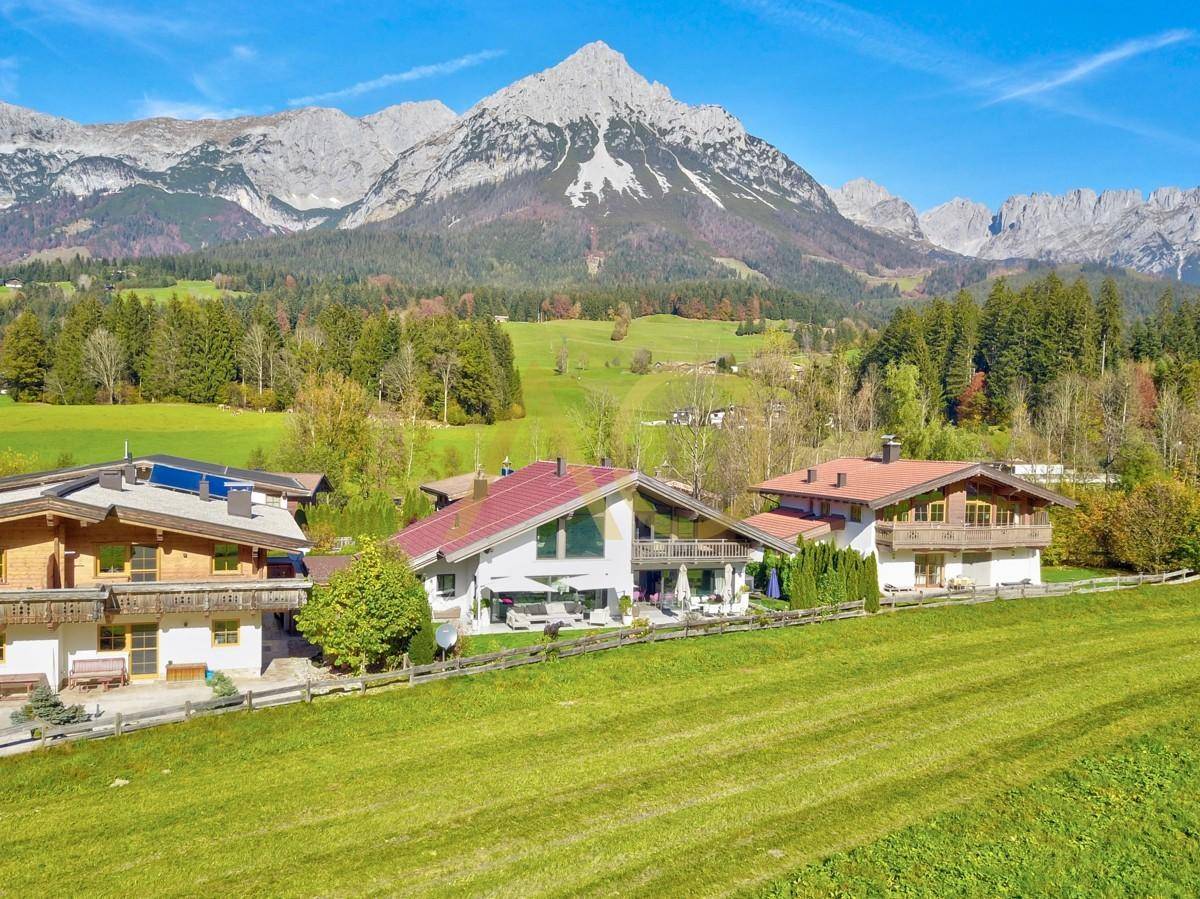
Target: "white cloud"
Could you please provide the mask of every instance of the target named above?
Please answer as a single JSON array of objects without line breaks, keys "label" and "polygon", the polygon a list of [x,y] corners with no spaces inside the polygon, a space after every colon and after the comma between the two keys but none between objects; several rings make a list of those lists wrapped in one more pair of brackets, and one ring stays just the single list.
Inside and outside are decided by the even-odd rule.
[{"label": "white cloud", "polygon": [[11,97],[17,95],[19,70],[19,61],[14,57],[0,58],[0,96]]},{"label": "white cloud", "polygon": [[247,110],[235,108],[223,108],[200,102],[170,100],[145,96],[137,105],[136,114],[138,118],[152,118],[163,117],[189,120],[212,119],[227,119],[249,114]]},{"label": "white cloud", "polygon": [[1003,89],[991,102],[999,103],[1046,93],[1084,79],[1120,62],[1176,44],[1190,40],[1195,33],[1186,29],[1175,29],[1154,36],[1126,41],[1110,49],[1080,59],[1063,69]]},{"label": "white cloud", "polygon": [[287,105],[294,106],[301,106],[351,98],[396,84],[448,75],[483,63],[504,55],[504,50],[485,50],[437,63],[413,67],[402,72],[387,74],[343,88],[322,93],[290,99]]}]

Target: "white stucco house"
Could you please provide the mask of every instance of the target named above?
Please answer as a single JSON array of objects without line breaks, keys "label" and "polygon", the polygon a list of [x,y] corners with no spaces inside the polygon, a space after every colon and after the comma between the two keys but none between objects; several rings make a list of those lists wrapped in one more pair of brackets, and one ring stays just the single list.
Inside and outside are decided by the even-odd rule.
[{"label": "white stucco house", "polygon": [[839,458],[756,485],[754,491],[776,498],[779,507],[746,519],[746,523],[785,539],[832,540],[838,548],[851,548],[877,558],[880,585],[903,589],[942,587],[953,582],[981,586],[1023,582],[1040,583],[1041,551],[1051,542],[1050,505],[1075,506],[1075,501],[988,464],[901,459],[900,443],[888,437],[879,456],[864,458]]},{"label": "white stucco house", "polygon": [[565,603],[575,622],[606,623],[620,619],[620,596],[671,614],[711,601],[729,612],[747,608],[745,563],[761,559],[765,547],[789,553],[795,544],[728,516],[642,472],[612,467],[568,464],[561,460],[536,462],[497,480],[475,479],[473,494],[453,502],[390,538],[409,556],[412,566],[423,577],[435,617],[457,621],[468,632],[483,632],[503,625],[521,629],[548,619],[536,611],[550,603]]}]

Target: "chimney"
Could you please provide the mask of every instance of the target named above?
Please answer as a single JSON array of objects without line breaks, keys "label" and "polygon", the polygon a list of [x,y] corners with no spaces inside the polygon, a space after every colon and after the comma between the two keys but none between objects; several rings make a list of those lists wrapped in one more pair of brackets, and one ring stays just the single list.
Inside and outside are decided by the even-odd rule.
[{"label": "chimney", "polygon": [[836,486],[841,489],[847,485],[847,473],[843,472],[838,472],[836,479]]},{"label": "chimney", "polygon": [[206,477],[202,476],[199,482],[198,489],[198,495],[200,500],[205,501],[210,501],[210,485]]},{"label": "chimney", "polygon": [[883,435],[882,455],[881,459],[884,464],[890,464],[900,459],[901,455],[901,445],[894,435]]},{"label": "chimney", "polygon": [[613,464],[612,459],[608,457],[604,457],[601,461],[601,468],[612,468]]},{"label": "chimney", "polygon": [[809,468],[807,471],[807,483],[816,483],[818,474],[816,468]]},{"label": "chimney", "polygon": [[477,471],[473,483],[473,500],[481,500],[487,497],[488,493],[489,482],[482,471]]},{"label": "chimney", "polygon": [[122,491],[122,473],[120,469],[110,469],[108,470],[102,470],[99,474],[99,486],[105,489],[117,491]]},{"label": "chimney", "polygon": [[127,462],[123,467],[124,481],[129,484],[137,484],[137,467],[131,462]]},{"label": "chimney", "polygon": [[564,458],[560,456],[556,460],[556,475],[559,477],[565,477],[567,473],[567,464]]},{"label": "chimney", "polygon": [[252,491],[250,487],[231,487],[227,495],[227,511],[232,516],[246,518],[252,518]]}]

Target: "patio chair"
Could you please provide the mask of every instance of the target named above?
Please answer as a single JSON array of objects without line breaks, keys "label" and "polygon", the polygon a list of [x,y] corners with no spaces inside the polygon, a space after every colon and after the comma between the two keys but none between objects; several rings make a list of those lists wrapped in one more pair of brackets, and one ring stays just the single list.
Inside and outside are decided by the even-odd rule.
[{"label": "patio chair", "polygon": [[611,617],[607,608],[602,607],[591,610],[588,617],[588,625],[605,626],[611,624]]},{"label": "patio chair", "polygon": [[514,609],[510,609],[505,618],[507,625],[513,630],[529,630],[532,626],[532,621],[529,615],[523,612],[519,612]]}]

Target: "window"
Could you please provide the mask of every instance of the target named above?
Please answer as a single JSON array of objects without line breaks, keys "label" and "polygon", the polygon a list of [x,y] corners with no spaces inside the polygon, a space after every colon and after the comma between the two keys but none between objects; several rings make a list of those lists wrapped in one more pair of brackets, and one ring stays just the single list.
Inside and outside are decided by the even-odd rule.
[{"label": "window", "polygon": [[230,573],[239,571],[239,548],[238,544],[222,543],[214,544],[213,559],[213,573]]},{"label": "window", "polygon": [[453,572],[449,574],[437,574],[437,591],[439,595],[446,596],[453,596],[456,592],[456,576]]},{"label": "window", "polygon": [[126,648],[126,627],[122,625],[102,625],[99,629],[98,650],[102,652],[124,652]]},{"label": "window", "polygon": [[565,520],[565,558],[602,558],[604,554],[604,503],[600,502],[591,506],[579,509]]},{"label": "window", "polygon": [[96,559],[96,574],[109,576],[125,574],[128,557],[128,548],[123,545],[106,545],[99,548]]},{"label": "window", "polygon": [[849,511],[849,518],[851,522],[861,522],[862,518],[862,507],[857,504],[851,504]]},{"label": "window", "polygon": [[1019,503],[1010,500],[997,499],[995,505],[995,524],[1004,526],[1016,524],[1019,519]]},{"label": "window", "polygon": [[131,549],[130,564],[129,568],[131,581],[138,582],[152,582],[158,580],[158,552],[156,546],[144,545],[134,545]]},{"label": "window", "polygon": [[240,641],[239,621],[234,619],[214,620],[212,624],[212,646],[231,646],[238,645]]},{"label": "window", "polygon": [[942,523],[946,521],[946,502],[942,492],[935,491],[915,497],[912,501],[913,521]]},{"label": "window", "polygon": [[558,554],[558,533],[559,523],[557,519],[543,524],[536,529],[536,557],[540,559],[556,558]]},{"label": "window", "polygon": [[976,499],[966,501],[966,524],[969,526],[990,526],[992,523],[993,508],[991,504],[985,501]]},{"label": "window", "polygon": [[4,663],[6,659],[6,631],[0,629],[0,663]]},{"label": "window", "polygon": [[716,572],[712,569],[688,569],[688,581],[691,594],[695,596],[703,596],[712,595],[718,592],[717,577]]},{"label": "window", "polygon": [[7,550],[0,550],[0,582],[5,582],[7,579],[7,567],[6,563],[7,557]]},{"label": "window", "polygon": [[821,517],[828,517],[831,513],[831,503],[828,501],[821,501],[820,506],[820,513],[819,513]]},{"label": "window", "polygon": [[675,533],[678,539],[695,539],[696,536],[697,524],[696,520],[679,517],[676,521],[676,529]]}]

